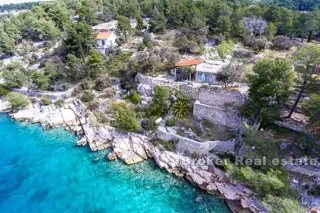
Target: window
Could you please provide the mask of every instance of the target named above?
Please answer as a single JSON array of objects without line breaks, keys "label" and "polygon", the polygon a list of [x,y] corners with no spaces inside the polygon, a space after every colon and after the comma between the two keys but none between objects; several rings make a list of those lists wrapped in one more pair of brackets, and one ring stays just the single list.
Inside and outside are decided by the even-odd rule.
[{"label": "window", "polygon": [[102,46],[106,45],[105,44],[105,40],[102,40]]}]

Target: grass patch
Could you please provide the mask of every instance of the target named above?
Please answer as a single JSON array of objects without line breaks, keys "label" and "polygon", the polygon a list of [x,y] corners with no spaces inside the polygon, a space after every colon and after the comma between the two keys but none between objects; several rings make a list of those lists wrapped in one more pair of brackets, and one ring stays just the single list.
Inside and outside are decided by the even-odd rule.
[{"label": "grass patch", "polygon": [[211,128],[215,125],[209,122],[209,121],[205,119],[205,120],[202,121],[203,125],[207,128]]},{"label": "grass patch", "polygon": [[170,141],[166,141],[159,139],[154,139],[152,140],[153,144],[158,145],[159,145],[163,146],[166,150],[173,151],[176,149],[175,144],[175,142],[171,140]]},{"label": "grass patch", "polygon": [[94,116],[96,117],[98,122],[103,124],[107,124],[108,123],[108,119],[106,115],[103,113],[99,111],[95,111],[97,110],[93,111]]},{"label": "grass patch", "polygon": [[174,118],[170,118],[166,120],[166,126],[167,126],[171,127],[176,125],[176,120]]},{"label": "grass patch", "polygon": [[192,127],[192,131],[198,136],[201,136],[203,134],[202,130],[198,127]]}]

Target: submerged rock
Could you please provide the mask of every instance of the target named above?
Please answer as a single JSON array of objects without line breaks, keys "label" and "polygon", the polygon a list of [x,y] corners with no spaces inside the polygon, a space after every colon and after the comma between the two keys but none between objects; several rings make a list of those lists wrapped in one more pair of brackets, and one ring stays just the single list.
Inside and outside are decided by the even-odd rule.
[{"label": "submerged rock", "polygon": [[108,160],[112,161],[117,159],[117,156],[115,152],[110,152],[107,156]]}]

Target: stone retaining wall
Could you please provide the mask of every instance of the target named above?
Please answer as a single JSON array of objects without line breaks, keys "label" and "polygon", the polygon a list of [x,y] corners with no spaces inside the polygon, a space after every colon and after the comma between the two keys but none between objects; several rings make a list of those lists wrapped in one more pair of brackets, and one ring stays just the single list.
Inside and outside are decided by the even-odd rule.
[{"label": "stone retaining wall", "polygon": [[183,82],[176,82],[170,79],[159,78],[155,78],[147,76],[141,75],[143,74],[138,73],[135,80],[139,84],[143,84],[148,85],[152,87],[157,86],[155,85],[166,86],[172,88],[178,88],[180,84],[183,84]]},{"label": "stone retaining wall", "polygon": [[276,124],[278,126],[286,128],[293,131],[298,132],[304,133],[307,131],[304,128],[291,124],[285,122],[279,121],[275,121],[274,124]]},{"label": "stone retaining wall", "polygon": [[221,88],[202,88],[199,90],[198,99],[202,104],[204,104],[212,106],[220,106],[237,107],[241,107],[246,101],[246,95],[241,93],[238,91],[228,91]]},{"label": "stone retaining wall", "polygon": [[243,126],[242,123],[242,119],[238,111],[227,108],[223,108],[218,106],[211,106],[204,104],[203,104],[198,101],[196,101],[194,105],[193,112],[193,116],[198,119],[205,119],[214,124],[227,126],[235,129],[239,129]]},{"label": "stone retaining wall", "polygon": [[218,153],[223,153],[234,154],[235,143],[235,139],[230,140],[226,141],[211,141],[199,142],[180,136],[175,133],[167,131],[168,130],[164,127],[159,127],[157,130],[156,134],[157,138],[158,138],[165,141],[175,141],[175,145],[177,153],[188,153],[193,154],[191,153],[200,154],[210,154],[211,152]]}]

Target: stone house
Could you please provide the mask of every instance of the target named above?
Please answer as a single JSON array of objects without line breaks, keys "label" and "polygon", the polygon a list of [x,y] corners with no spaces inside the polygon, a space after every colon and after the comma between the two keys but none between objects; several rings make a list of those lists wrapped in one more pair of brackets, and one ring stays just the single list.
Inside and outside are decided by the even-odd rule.
[{"label": "stone house", "polygon": [[96,48],[100,53],[105,54],[107,50],[108,50],[113,47],[116,46],[116,41],[117,37],[115,33],[116,32],[109,31],[107,32],[99,32],[96,37]]},{"label": "stone house", "polygon": [[190,81],[199,83],[218,84],[217,75],[222,69],[222,67],[227,65],[227,63],[226,62],[218,61],[211,61],[209,60],[205,61],[201,59],[184,59],[177,63],[174,68],[171,72],[175,77],[177,82],[178,81]]},{"label": "stone house", "polygon": [[181,60],[176,64],[174,68],[171,72],[175,77],[176,81],[195,81],[196,79],[196,70],[198,65],[204,62],[203,61],[202,59],[184,59],[182,60]]}]

